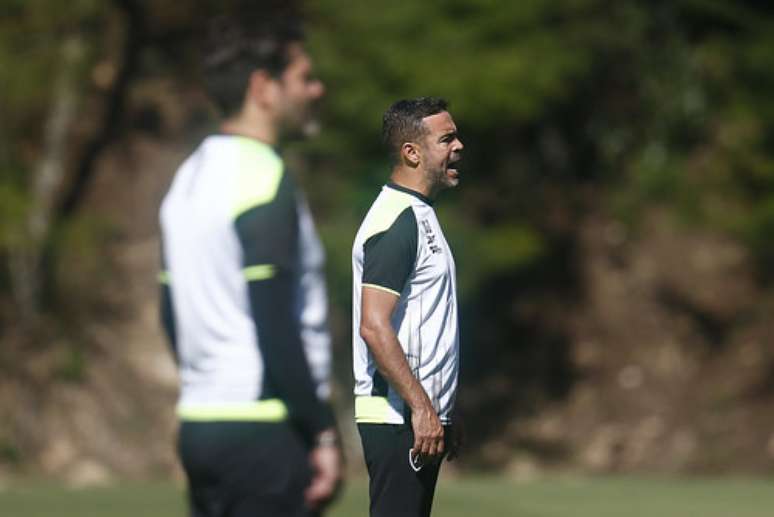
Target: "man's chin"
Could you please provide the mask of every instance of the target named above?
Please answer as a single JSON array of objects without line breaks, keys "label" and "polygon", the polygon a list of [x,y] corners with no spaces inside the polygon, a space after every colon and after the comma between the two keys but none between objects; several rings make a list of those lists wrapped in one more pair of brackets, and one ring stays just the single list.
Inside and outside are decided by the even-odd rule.
[{"label": "man's chin", "polygon": [[445,179],[444,183],[445,183],[447,187],[451,188],[452,187],[456,187],[459,183],[459,173],[454,169],[448,169],[445,175]]},{"label": "man's chin", "polygon": [[311,118],[307,120],[284,124],[281,130],[281,138],[285,141],[297,141],[315,137],[319,135],[321,131],[321,123],[316,119]]},{"label": "man's chin", "polygon": [[315,119],[310,120],[302,124],[301,131],[301,135],[305,138],[311,138],[315,137],[319,135],[321,131],[321,125],[319,121]]}]

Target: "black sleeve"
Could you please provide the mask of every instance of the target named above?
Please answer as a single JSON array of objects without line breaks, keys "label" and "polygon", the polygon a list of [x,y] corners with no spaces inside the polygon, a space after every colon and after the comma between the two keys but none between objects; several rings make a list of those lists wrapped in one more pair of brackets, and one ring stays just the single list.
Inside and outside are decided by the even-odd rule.
[{"label": "black sleeve", "polygon": [[168,339],[169,346],[175,362],[178,362],[178,354],[176,337],[176,333],[170,285],[163,283],[161,285],[161,292],[160,315],[162,324]]},{"label": "black sleeve", "polygon": [[364,255],[362,283],[381,287],[400,295],[407,281],[414,269],[417,255],[418,240],[418,231],[416,218],[412,208],[408,207],[399,214],[393,223],[386,231],[378,233],[370,237],[364,244]]},{"label": "black sleeve", "polygon": [[160,293],[160,318],[162,326],[167,336],[169,346],[175,362],[178,362],[178,354],[176,332],[170,282],[164,258],[163,249],[162,252],[162,271],[159,275]]},{"label": "black sleeve", "polygon": [[294,310],[297,283],[298,243],[298,219],[295,189],[286,173],[281,181],[275,198],[268,203],[257,206],[239,215],[235,223],[238,236],[242,244],[244,256],[243,263],[248,281],[248,290],[252,314],[257,328],[260,352],[265,364],[266,382],[263,393],[279,397],[287,404],[291,418],[300,428],[304,435],[310,440],[321,431],[334,425],[333,415],[328,405],[318,399],[301,339],[298,317]]}]

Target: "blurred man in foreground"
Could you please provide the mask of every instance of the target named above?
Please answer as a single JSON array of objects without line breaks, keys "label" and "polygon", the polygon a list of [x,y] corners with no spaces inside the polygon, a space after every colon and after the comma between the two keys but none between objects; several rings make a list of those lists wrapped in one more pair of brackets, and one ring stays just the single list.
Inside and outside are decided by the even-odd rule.
[{"label": "blurred man in foreground", "polygon": [[326,400],[329,394],[330,353],[325,286],[322,271],[324,256],[306,202],[276,147],[283,140],[306,133],[313,127],[312,106],[323,94],[323,84],[312,76],[311,62],[303,47],[301,29],[291,21],[246,17],[217,19],[211,28],[210,46],[204,65],[209,93],[225,114],[219,134],[209,135],[180,167],[163,202],[160,215],[163,247],[162,314],[180,371],[181,389],[177,412],[180,419],[179,452],[188,480],[192,515],[197,517],[254,516],[304,516],[317,514],[332,498],[340,481],[340,451],[332,412]]},{"label": "blurred man in foreground", "polygon": [[458,185],[459,174],[455,164],[460,159],[463,147],[445,101],[436,97],[398,101],[389,108],[383,118],[383,137],[394,159],[390,183],[384,186],[366,216],[356,236],[353,248],[353,360],[355,379],[355,412],[370,478],[370,513],[372,517],[398,517],[429,516],[441,461],[446,452],[452,459],[460,445],[459,420],[454,411],[458,374],[458,326],[454,260],[432,206],[439,191]]}]

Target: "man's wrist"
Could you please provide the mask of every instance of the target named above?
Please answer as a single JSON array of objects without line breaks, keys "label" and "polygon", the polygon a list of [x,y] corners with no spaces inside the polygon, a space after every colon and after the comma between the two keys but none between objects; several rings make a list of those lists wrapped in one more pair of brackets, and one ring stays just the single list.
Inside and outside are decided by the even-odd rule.
[{"label": "man's wrist", "polygon": [[420,414],[436,414],[435,408],[432,405],[429,400],[425,400],[410,406],[411,411],[413,415]]},{"label": "man's wrist", "polygon": [[338,434],[335,429],[329,428],[317,434],[315,438],[315,447],[337,447],[339,443],[339,439]]}]

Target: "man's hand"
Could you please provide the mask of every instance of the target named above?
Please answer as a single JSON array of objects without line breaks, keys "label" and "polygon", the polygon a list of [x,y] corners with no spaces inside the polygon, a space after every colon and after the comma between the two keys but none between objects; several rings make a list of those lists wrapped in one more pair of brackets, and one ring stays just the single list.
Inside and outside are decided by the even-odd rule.
[{"label": "man's hand", "polygon": [[313,476],[310,484],[305,491],[305,500],[308,507],[313,510],[319,510],[332,501],[336,495],[341,482],[342,467],[341,462],[341,451],[335,443],[320,442],[315,448],[310,451],[309,458],[313,472]]},{"label": "man's hand", "polygon": [[457,412],[452,418],[449,440],[449,449],[447,457],[447,461],[451,461],[458,457],[460,449],[462,449],[466,443],[466,431],[462,417]]},{"label": "man's hand", "polygon": [[414,434],[414,440],[413,453],[425,456],[434,456],[441,455],[444,450],[444,429],[435,411],[431,407],[426,409],[421,409],[412,413],[411,421]]}]

